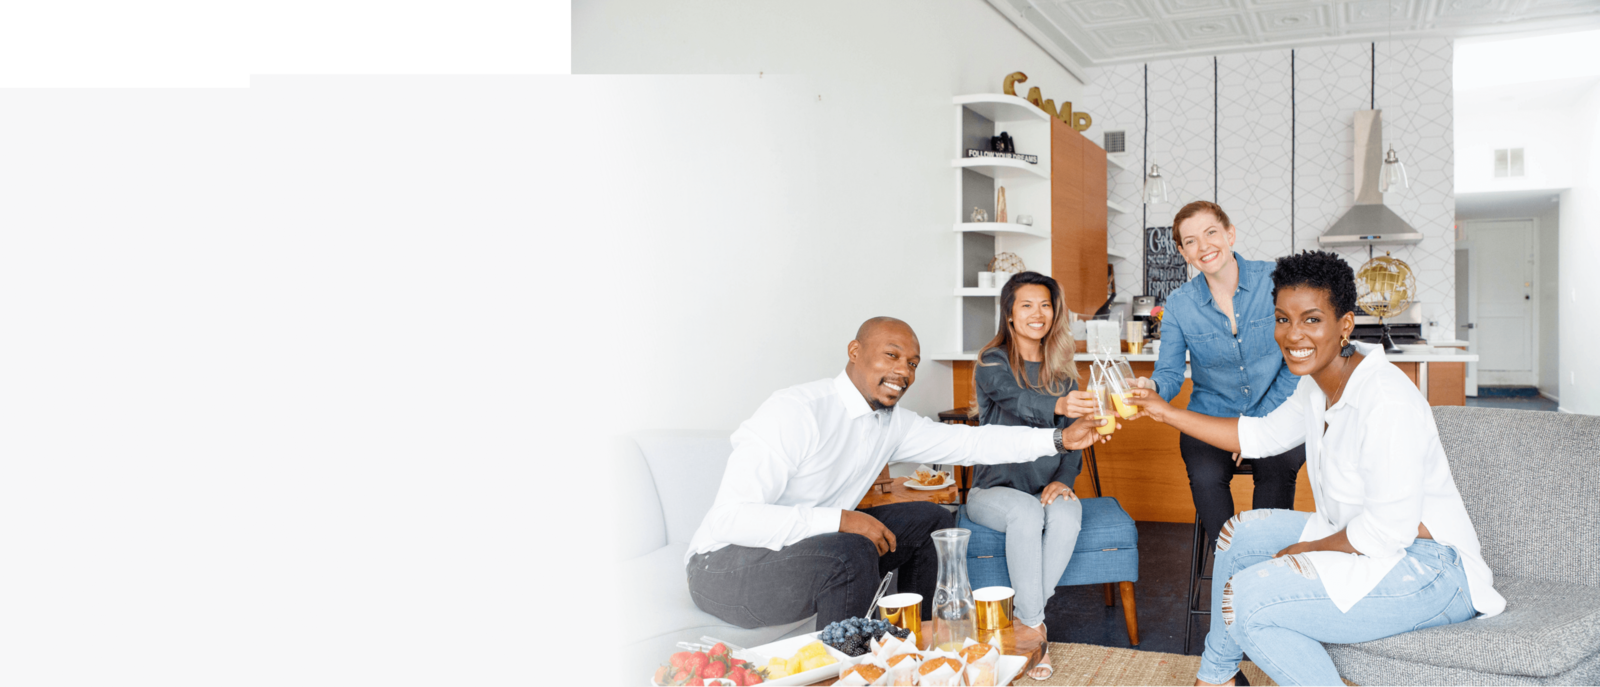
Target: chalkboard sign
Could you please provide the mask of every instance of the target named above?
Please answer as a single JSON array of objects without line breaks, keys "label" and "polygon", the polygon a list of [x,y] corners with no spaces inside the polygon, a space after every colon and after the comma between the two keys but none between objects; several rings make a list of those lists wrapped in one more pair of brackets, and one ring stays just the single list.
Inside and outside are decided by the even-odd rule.
[{"label": "chalkboard sign", "polygon": [[1145,287],[1144,294],[1156,296],[1156,303],[1162,304],[1168,295],[1188,280],[1187,267],[1184,260],[1172,238],[1172,227],[1146,227],[1144,238],[1144,271]]}]

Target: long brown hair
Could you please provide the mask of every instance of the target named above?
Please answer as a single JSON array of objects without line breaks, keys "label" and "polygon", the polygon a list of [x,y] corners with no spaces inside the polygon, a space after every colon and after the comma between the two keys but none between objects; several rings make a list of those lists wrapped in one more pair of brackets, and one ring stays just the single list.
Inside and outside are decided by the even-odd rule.
[{"label": "long brown hair", "polygon": [[[989,350],[999,348],[1006,352],[1009,364],[1018,385],[1055,396],[1066,394],[1065,380],[1078,382],[1080,378],[1075,362],[1076,342],[1067,323],[1068,313],[1061,288],[1053,278],[1031,271],[1027,271],[1012,276],[1001,290],[1000,303],[1002,323],[997,335],[980,349],[973,369],[972,394],[968,410],[969,417],[978,415],[976,372],[978,366],[991,366],[999,363],[983,363],[984,356]],[[1043,360],[1040,365],[1039,384],[1034,386],[1026,378],[1024,361],[1018,346],[1014,345],[1015,336],[1011,321],[1017,291],[1020,287],[1031,284],[1041,285],[1049,290],[1053,316],[1051,324],[1042,342]]]}]

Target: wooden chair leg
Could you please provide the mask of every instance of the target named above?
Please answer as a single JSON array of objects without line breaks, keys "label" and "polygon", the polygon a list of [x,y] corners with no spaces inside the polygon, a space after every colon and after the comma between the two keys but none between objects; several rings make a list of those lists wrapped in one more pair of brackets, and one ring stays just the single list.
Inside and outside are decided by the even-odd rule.
[{"label": "wooden chair leg", "polygon": [[[1121,581],[1120,586],[1126,625],[1131,645],[1138,646],[1139,640],[1133,582]],[[1109,594],[1109,583],[1107,587]]]},{"label": "wooden chair leg", "polygon": [[1105,583],[1103,586],[1105,604],[1108,608],[1114,605],[1113,583]]}]

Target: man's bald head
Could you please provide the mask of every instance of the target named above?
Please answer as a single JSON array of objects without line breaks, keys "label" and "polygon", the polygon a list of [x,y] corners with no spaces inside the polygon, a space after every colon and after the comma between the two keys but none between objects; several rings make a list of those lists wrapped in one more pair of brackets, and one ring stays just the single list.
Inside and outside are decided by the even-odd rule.
[{"label": "man's bald head", "polygon": [[914,332],[907,323],[893,317],[874,317],[864,322],[847,348],[849,359],[846,369],[847,376],[873,408],[889,407],[895,405],[914,380],[916,367],[920,362],[920,345]]},{"label": "man's bald head", "polygon": [[862,323],[855,334],[855,341],[864,344],[877,333],[890,330],[902,330],[915,340],[916,336],[909,324],[897,318],[885,316],[877,316],[869,319]]}]

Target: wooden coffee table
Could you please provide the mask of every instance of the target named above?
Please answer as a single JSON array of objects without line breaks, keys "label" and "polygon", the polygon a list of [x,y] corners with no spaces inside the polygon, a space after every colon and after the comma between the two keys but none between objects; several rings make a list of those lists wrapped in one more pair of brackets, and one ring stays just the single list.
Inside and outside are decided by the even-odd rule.
[{"label": "wooden coffee table", "polygon": [[[1010,684],[1021,684],[1028,672],[1037,665],[1043,657],[1047,644],[1046,639],[1038,630],[1015,624],[1012,628],[996,631],[979,630],[979,637],[973,638],[981,642],[988,642],[992,636],[999,634],[1002,648],[1001,654],[1023,656],[1026,660],[1024,667]],[[923,622],[926,637],[935,636],[938,620]],[[820,685],[831,685],[837,682],[836,677],[813,684]],[[927,639],[919,636],[919,644],[926,650]]]},{"label": "wooden coffee table", "polygon": [[911,477],[898,477],[885,484],[882,491],[871,490],[857,506],[857,510],[871,508],[890,504],[917,501],[924,501],[939,504],[958,504],[958,493],[956,485],[934,490],[920,490],[908,488],[905,483]]}]

